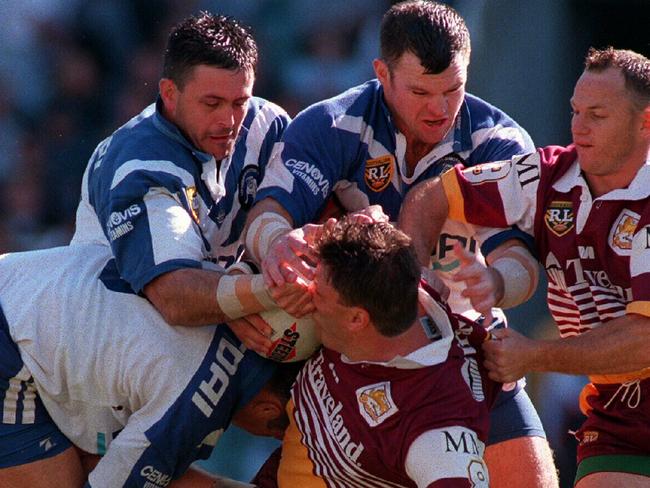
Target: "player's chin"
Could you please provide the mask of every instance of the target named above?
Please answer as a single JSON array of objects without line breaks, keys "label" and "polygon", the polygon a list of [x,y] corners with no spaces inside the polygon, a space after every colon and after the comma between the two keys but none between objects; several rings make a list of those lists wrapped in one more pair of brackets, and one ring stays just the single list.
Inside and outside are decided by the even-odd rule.
[{"label": "player's chin", "polygon": [[216,160],[220,160],[229,157],[232,153],[234,149],[234,141],[222,142],[208,141],[201,149],[205,152],[214,156]]}]

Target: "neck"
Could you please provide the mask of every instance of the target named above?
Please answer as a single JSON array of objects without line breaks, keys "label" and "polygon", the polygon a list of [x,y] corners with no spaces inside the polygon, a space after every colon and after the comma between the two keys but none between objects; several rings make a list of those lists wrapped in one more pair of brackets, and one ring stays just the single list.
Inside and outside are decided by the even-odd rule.
[{"label": "neck", "polygon": [[649,149],[645,149],[627,159],[627,162],[622,165],[615,171],[610,174],[602,175],[585,174],[585,178],[594,197],[599,197],[617,189],[627,188],[634,179],[639,171],[650,157]]},{"label": "neck", "polygon": [[407,169],[409,174],[406,176],[411,176],[414,172],[417,165],[420,160],[433,149],[434,145],[424,143],[420,141],[408,141],[408,138],[406,147],[405,158]]},{"label": "neck", "polygon": [[424,346],[430,342],[418,320],[417,320],[403,333],[394,337],[386,337],[377,332],[373,327],[370,333],[365,332],[363,335],[348,342],[345,348],[341,348],[340,352],[353,361],[386,362],[391,360],[397,356],[405,356],[418,349]]}]

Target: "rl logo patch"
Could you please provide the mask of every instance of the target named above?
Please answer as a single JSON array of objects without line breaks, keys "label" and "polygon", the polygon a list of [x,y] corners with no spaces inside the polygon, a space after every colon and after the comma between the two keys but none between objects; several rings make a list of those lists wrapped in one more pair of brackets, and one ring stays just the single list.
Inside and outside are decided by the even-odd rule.
[{"label": "rl logo patch", "polygon": [[186,187],[185,190],[186,195],[190,208],[191,214],[195,221],[195,222],[200,223],[199,216],[199,212],[200,204],[197,190],[196,186]]},{"label": "rl logo patch", "polygon": [[568,201],[552,201],[550,205],[547,207],[544,218],[546,225],[553,233],[559,237],[561,237],[569,232],[574,226],[574,217],[573,213],[572,202]]},{"label": "rl logo patch", "polygon": [[395,159],[393,155],[385,155],[378,158],[370,159],[366,160],[365,170],[364,171],[364,179],[367,185],[372,191],[377,192],[382,191],[390,184],[394,170],[395,164]]},{"label": "rl logo patch", "polygon": [[640,219],[640,215],[628,209],[624,209],[620,214],[610,231],[608,242],[611,248],[619,255],[628,256],[631,254],[632,246],[632,242],[635,231]]},{"label": "rl logo patch", "polygon": [[373,427],[378,425],[397,412],[398,410],[391,396],[390,382],[383,382],[371,385],[357,389],[356,392],[360,412],[369,425]]}]

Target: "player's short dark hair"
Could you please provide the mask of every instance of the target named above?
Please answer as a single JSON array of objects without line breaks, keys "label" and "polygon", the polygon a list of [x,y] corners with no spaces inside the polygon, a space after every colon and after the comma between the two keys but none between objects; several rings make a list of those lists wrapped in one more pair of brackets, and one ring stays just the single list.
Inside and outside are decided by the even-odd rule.
[{"label": "player's short dark hair", "polygon": [[410,52],[418,57],[427,74],[438,74],[446,70],[457,55],[463,56],[469,59],[471,49],[469,32],[463,19],[453,8],[437,2],[424,0],[408,0],[394,5],[385,13],[381,24],[380,39],[381,58],[391,68],[406,51]]},{"label": "player's short dark hair", "polygon": [[384,336],[393,337],[405,332],[417,317],[418,301],[418,286],[420,278],[420,268],[415,251],[408,236],[388,223],[356,223],[348,217],[344,217],[333,226],[326,226],[316,246],[320,259],[320,264],[324,266],[329,284],[338,292],[342,304],[346,306],[357,306],[366,310],[378,331]]},{"label": "player's short dark hair", "polygon": [[231,17],[202,12],[197,16],[189,17],[173,27],[169,35],[165,51],[162,77],[172,80],[181,90],[195,66],[204,65],[236,71],[247,70],[256,71],[258,57],[258,48],[249,28]]},{"label": "player's short dark hair", "polygon": [[632,94],[632,103],[640,110],[644,110],[650,103],[650,59],[640,54],[630,50],[615,49],[610,46],[604,49],[598,49],[591,47],[588,52],[585,59],[585,71],[602,72],[609,68],[616,68],[620,70],[625,80],[626,89]]},{"label": "player's short dark hair", "polygon": [[293,362],[279,363],[274,365],[275,371],[267,383],[266,386],[269,390],[275,393],[280,397],[288,401],[290,397],[290,390],[299,372],[307,361],[297,361]]}]

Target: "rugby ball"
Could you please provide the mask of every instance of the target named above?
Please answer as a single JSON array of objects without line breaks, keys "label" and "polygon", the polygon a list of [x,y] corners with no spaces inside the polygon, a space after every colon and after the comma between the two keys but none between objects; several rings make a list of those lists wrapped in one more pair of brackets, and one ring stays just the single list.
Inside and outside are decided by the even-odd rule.
[{"label": "rugby ball", "polygon": [[296,318],[290,315],[282,309],[276,308],[271,310],[263,311],[259,315],[273,330],[271,338],[272,346],[268,355],[264,355],[269,359],[280,362],[288,362],[299,361],[307,359],[320,347],[321,343],[314,321],[309,317]]}]

